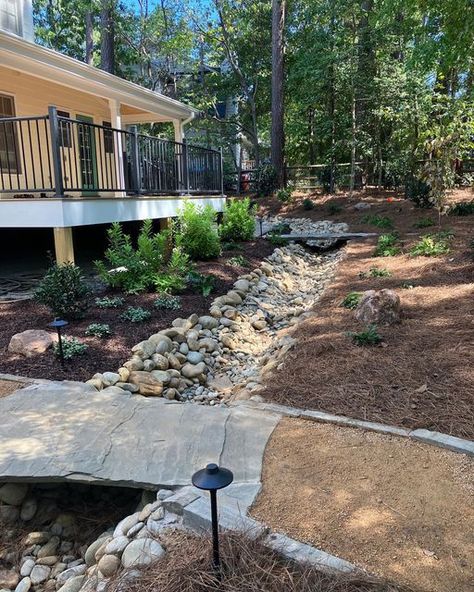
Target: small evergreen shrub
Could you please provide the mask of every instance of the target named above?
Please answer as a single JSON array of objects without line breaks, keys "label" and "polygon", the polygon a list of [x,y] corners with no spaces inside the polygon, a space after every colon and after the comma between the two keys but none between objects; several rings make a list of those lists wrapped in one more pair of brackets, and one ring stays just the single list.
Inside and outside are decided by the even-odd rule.
[{"label": "small evergreen shrub", "polygon": [[458,203],[450,207],[448,213],[449,215],[462,216],[474,215],[474,200],[471,201]]},{"label": "small evergreen shrub", "polygon": [[435,225],[435,223],[431,217],[424,217],[426,218],[422,218],[413,225],[417,228],[425,228],[430,227]]},{"label": "small evergreen shrub", "polygon": [[181,300],[180,296],[174,296],[166,293],[162,293],[154,302],[154,306],[159,309],[174,310],[178,310],[182,307]]},{"label": "small evergreen shrub", "polygon": [[263,163],[257,168],[253,175],[254,179],[254,186],[256,194],[261,197],[265,197],[273,194],[277,185],[277,176],[275,168],[270,163]]},{"label": "small evergreen shrub", "polygon": [[449,253],[450,249],[449,244],[449,235],[440,233],[436,234],[424,235],[410,250],[410,255],[413,256],[436,257]]},{"label": "small evergreen shrub", "polygon": [[249,197],[242,200],[235,199],[227,201],[223,214],[223,220],[220,229],[220,235],[223,240],[228,241],[249,241],[254,238],[255,230],[255,218],[256,208],[251,206]]},{"label": "small evergreen shrub", "polygon": [[232,257],[228,260],[228,264],[234,267],[248,267],[249,265],[249,261],[242,255],[238,255],[233,257]]},{"label": "small evergreen shrub", "polygon": [[344,299],[341,304],[344,308],[347,308],[352,310],[356,308],[361,300],[362,294],[358,292],[353,291],[353,292],[348,293]]},{"label": "small evergreen shrub", "polygon": [[372,267],[366,272],[361,272],[360,271],[359,276],[361,279],[368,278],[387,277],[391,277],[391,272],[384,268]]},{"label": "small evergreen shrub", "polygon": [[342,206],[336,203],[330,203],[328,207],[328,211],[329,215],[334,215],[339,214],[342,210],[343,209]]},{"label": "small evergreen shrub", "polygon": [[125,302],[124,298],[120,297],[105,297],[101,298],[96,298],[95,303],[97,307],[102,309],[117,308],[121,307]]},{"label": "small evergreen shrub", "polygon": [[192,201],[187,201],[180,213],[176,230],[176,245],[193,260],[206,260],[218,257],[221,252],[220,238],[216,224],[216,213],[210,205],[203,207],[197,207]]},{"label": "small evergreen shrub", "polygon": [[[64,359],[68,360],[72,359],[77,356],[85,354],[88,348],[86,344],[80,342],[77,338],[73,337],[62,337],[62,347]],[[56,356],[60,356],[59,344],[56,341],[53,345],[53,352]]]},{"label": "small evergreen shrub", "polygon": [[127,321],[134,323],[141,323],[147,320],[151,317],[151,313],[141,307],[130,307],[125,310],[120,317],[122,320]]},{"label": "small evergreen shrub", "polygon": [[48,307],[55,317],[61,317],[71,320],[82,318],[89,306],[88,299],[90,295],[90,291],[79,267],[71,263],[61,264],[53,263],[47,271],[34,293],[34,297],[35,301]]},{"label": "small evergreen shrub", "polygon": [[390,218],[377,215],[367,215],[362,218],[362,222],[383,229],[393,229],[393,222]]},{"label": "small evergreen shrub", "polygon": [[196,288],[201,292],[202,296],[206,297],[210,295],[214,288],[215,282],[215,277],[211,274],[202,274],[195,271],[191,271],[188,275],[188,284]]},{"label": "small evergreen shrub", "polygon": [[378,332],[376,325],[373,324],[368,326],[366,330],[357,333],[351,332],[348,333],[354,343],[359,346],[371,346],[379,344],[382,340],[382,338]]},{"label": "small evergreen shrub", "polygon": [[374,252],[373,257],[388,257],[395,256],[401,253],[401,248],[397,245],[398,241],[398,236],[392,232],[387,234],[382,234],[378,239],[377,246]]},{"label": "small evergreen shrub", "polygon": [[307,198],[306,197],[303,201],[303,209],[307,211],[313,210],[315,208],[315,204],[314,203],[311,199]]},{"label": "small evergreen shrub", "polygon": [[87,336],[93,336],[101,338],[104,338],[111,335],[111,330],[109,324],[93,323],[87,327],[85,334]]},{"label": "small evergreen shrub", "polygon": [[424,181],[414,176],[409,176],[405,183],[405,194],[406,198],[414,202],[415,206],[421,208],[433,208],[433,203],[431,199],[431,186]]},{"label": "small evergreen shrub", "polygon": [[276,192],[276,196],[278,200],[284,203],[288,203],[292,201],[292,197],[293,193],[291,188],[281,188]]}]

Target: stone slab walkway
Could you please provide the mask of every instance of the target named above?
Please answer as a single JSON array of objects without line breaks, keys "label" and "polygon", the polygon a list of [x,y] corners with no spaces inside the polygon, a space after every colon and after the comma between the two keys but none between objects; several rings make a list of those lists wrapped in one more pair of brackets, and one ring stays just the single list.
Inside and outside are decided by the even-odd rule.
[{"label": "stone slab walkway", "polygon": [[147,488],[184,486],[189,484],[193,472],[211,462],[216,462],[228,467],[235,473],[235,484],[227,491],[249,505],[259,490],[263,455],[268,440],[281,416],[247,408],[210,407],[168,402],[162,399],[123,395],[110,395],[94,392],[81,383],[45,383],[32,385],[0,400],[0,481],[13,480],[70,480]]}]

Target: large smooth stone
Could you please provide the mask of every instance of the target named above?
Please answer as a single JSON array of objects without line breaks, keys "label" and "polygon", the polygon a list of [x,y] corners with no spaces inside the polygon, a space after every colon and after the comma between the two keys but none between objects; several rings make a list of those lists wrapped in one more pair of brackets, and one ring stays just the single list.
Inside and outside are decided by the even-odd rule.
[{"label": "large smooth stone", "polygon": [[125,568],[145,566],[150,564],[158,560],[166,553],[158,542],[150,538],[143,538],[132,541],[125,550],[122,556],[122,564]]},{"label": "large smooth stone", "polygon": [[20,506],[24,500],[27,494],[28,490],[28,485],[21,483],[5,483],[0,489],[0,502],[10,505],[16,506]]}]

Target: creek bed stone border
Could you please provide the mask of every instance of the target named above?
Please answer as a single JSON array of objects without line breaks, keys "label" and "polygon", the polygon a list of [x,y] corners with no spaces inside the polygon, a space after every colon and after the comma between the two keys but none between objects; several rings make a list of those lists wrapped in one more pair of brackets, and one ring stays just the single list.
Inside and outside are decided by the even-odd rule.
[{"label": "creek bed stone border", "polygon": [[346,416],[341,416],[308,409],[297,408],[271,403],[262,403],[254,401],[236,401],[230,405],[249,406],[262,410],[278,413],[285,417],[289,417],[298,418],[321,423],[328,423],[345,427],[349,427],[371,431],[387,435],[392,435],[407,438],[459,453],[466,454],[470,456],[474,456],[474,441],[468,440],[442,433],[425,429],[419,429],[411,430],[374,422],[354,419]]}]

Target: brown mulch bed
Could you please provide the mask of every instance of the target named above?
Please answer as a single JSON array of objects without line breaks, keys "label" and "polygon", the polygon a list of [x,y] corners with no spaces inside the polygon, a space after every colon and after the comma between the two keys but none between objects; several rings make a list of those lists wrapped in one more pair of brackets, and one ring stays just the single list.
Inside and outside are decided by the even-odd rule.
[{"label": "brown mulch bed", "polygon": [[471,592],[474,579],[472,558],[474,551],[474,459],[402,438],[288,418],[281,421],[273,433],[265,453],[262,491],[251,511],[252,515],[277,531],[284,532],[297,539],[309,543],[357,564],[370,572],[421,592]]},{"label": "brown mulch bed", "polygon": [[[269,243],[261,239],[242,244],[240,249],[225,251],[219,259],[207,262],[200,262],[197,266],[198,271],[205,274],[212,274],[216,277],[215,288],[209,297],[204,297],[195,290],[189,289],[181,295],[182,306],[181,310],[157,310],[153,304],[157,294],[143,294],[126,296],[124,306],[118,309],[102,309],[92,306],[82,320],[70,323],[64,332],[65,335],[76,337],[89,346],[86,353],[67,362],[63,371],[51,350],[42,355],[30,358],[10,354],[7,349],[10,338],[13,334],[29,329],[48,329],[48,323],[52,321],[52,315],[46,307],[37,304],[31,300],[12,303],[0,303],[0,322],[2,329],[0,335],[0,372],[29,377],[62,380],[88,380],[95,372],[116,371],[130,356],[132,347],[149,336],[169,326],[176,317],[186,317],[194,313],[206,314],[213,299],[229,290],[238,277],[258,265],[261,259],[269,255],[275,248]],[[152,312],[152,318],[147,322],[137,324],[120,320],[119,315],[129,306],[142,307]],[[109,324],[113,333],[111,337],[106,339],[85,336],[84,332],[90,323],[104,323]],[[234,266],[228,263],[230,258],[242,255],[248,262],[248,267]]]},{"label": "brown mulch bed", "polygon": [[[263,394],[267,399],[296,407],[303,407],[411,428],[422,427],[474,440],[474,252],[471,246],[474,216],[453,217],[443,219],[443,227],[452,229],[455,233],[450,254],[440,257],[410,257],[406,254],[385,258],[373,258],[374,242],[351,243],[347,248],[347,256],[338,269],[337,277],[315,308],[315,315],[297,327],[297,346],[288,354],[283,367],[272,375]],[[378,329],[384,340],[380,347],[357,347],[346,333],[362,331],[364,327],[354,319],[354,312],[340,306],[348,292],[383,288],[395,289],[400,295],[404,316],[400,325]],[[436,231],[437,227],[418,229],[413,223],[428,216],[436,219],[436,211],[414,209],[411,203],[389,194],[393,202],[387,202],[387,195],[364,194],[353,197],[337,197],[336,201],[343,204],[343,210],[337,217],[337,221],[349,221],[351,228],[384,232],[360,222],[367,212],[356,212],[352,206],[363,199],[373,205],[368,213],[391,217],[401,237],[405,251],[423,234]],[[372,267],[385,268],[391,272],[391,277],[362,278],[358,275]],[[321,197],[323,202],[308,214],[322,220],[331,200]],[[298,202],[283,209],[286,216],[305,215]],[[460,198],[472,197],[472,192],[460,192]]]}]

